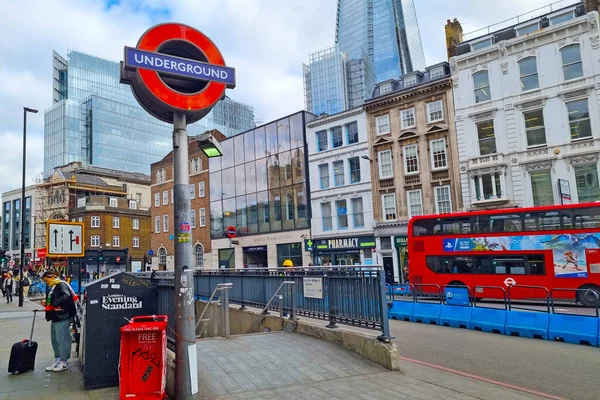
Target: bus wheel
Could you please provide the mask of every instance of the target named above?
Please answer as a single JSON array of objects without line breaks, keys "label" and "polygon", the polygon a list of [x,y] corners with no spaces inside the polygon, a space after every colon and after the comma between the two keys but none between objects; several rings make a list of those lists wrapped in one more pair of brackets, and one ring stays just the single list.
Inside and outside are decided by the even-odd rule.
[{"label": "bus wheel", "polygon": [[577,293],[577,301],[583,305],[587,307],[600,307],[600,287],[592,284],[587,284],[589,285],[584,285],[579,288],[581,291]]}]

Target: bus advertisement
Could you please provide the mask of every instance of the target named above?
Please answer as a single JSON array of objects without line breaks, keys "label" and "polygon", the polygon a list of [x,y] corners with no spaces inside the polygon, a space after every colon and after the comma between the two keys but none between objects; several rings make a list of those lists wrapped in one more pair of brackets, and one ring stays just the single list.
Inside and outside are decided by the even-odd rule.
[{"label": "bus advertisement", "polygon": [[[451,214],[412,217],[409,223],[409,279],[412,284],[436,284],[442,287],[447,285],[492,286],[507,288],[514,285],[529,286],[541,286],[551,290],[556,288],[575,289],[593,289],[600,293],[600,203],[477,211]],[[555,292],[554,297],[571,297],[585,305],[596,302],[596,296],[584,296],[585,291],[571,291]],[[479,289],[472,295],[479,298],[497,298],[502,295],[500,290]],[[520,299],[535,297],[531,292],[515,290],[511,297]]]}]

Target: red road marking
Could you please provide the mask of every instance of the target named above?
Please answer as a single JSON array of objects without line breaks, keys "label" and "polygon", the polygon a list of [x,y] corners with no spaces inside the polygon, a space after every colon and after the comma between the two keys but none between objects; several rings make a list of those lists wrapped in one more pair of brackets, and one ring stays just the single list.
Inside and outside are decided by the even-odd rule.
[{"label": "red road marking", "polygon": [[527,393],[546,398],[556,400],[568,400],[564,398],[533,390],[510,384],[498,381],[480,376],[467,373],[456,370],[438,365],[425,362],[401,356],[400,359],[406,361],[437,369],[451,373],[482,381],[496,385]]}]

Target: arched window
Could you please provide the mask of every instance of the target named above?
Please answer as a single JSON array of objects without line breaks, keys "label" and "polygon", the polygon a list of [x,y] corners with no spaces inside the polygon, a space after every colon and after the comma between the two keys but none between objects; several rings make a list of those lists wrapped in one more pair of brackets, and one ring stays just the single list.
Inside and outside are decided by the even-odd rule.
[{"label": "arched window", "polygon": [[202,244],[198,243],[194,248],[195,264],[195,268],[203,268],[203,261],[204,249]]},{"label": "arched window", "polygon": [[166,266],[166,260],[167,252],[165,248],[164,247],[160,247],[158,255],[159,255],[159,265],[163,265]]},{"label": "arched window", "polygon": [[488,73],[487,69],[483,71],[480,71],[472,75],[473,79],[474,86],[475,102],[477,103],[485,101],[490,100],[491,96]]},{"label": "arched window", "polygon": [[581,57],[579,44],[571,44],[573,45],[566,46],[560,49],[564,79],[568,80],[576,78],[583,76],[582,62]]},{"label": "arched window", "polygon": [[534,89],[539,87],[537,68],[536,59],[535,57],[528,57],[523,59],[518,62],[520,74],[520,79],[523,92],[524,91]]}]

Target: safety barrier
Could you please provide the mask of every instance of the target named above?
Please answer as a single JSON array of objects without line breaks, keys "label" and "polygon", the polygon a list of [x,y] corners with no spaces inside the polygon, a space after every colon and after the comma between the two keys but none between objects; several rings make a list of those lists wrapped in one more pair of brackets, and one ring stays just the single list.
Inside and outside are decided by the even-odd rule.
[{"label": "safety barrier", "polygon": [[[389,290],[389,317],[393,319],[477,330],[513,336],[563,341],[569,343],[600,346],[600,294],[589,289],[554,289],[550,291],[543,287],[514,285],[507,288],[492,286],[474,286],[472,289],[466,286],[441,286],[430,284],[408,285],[401,295]],[[596,303],[591,307],[581,307],[570,299],[581,299],[585,295],[587,303]],[[482,302],[480,298],[486,295],[500,300],[494,301]],[[534,301],[527,298],[535,293],[541,293],[540,298]],[[492,295],[492,291],[498,292]],[[569,291],[573,293],[564,294]]]}]

